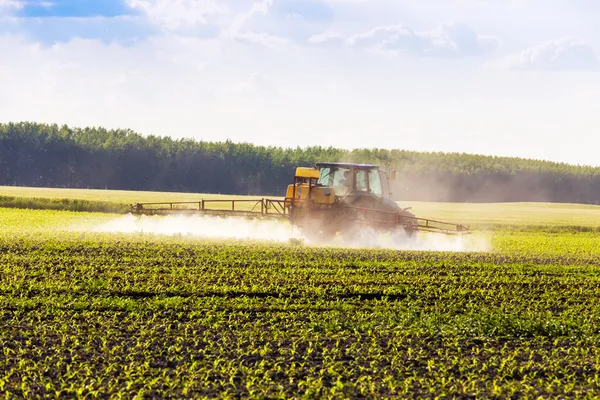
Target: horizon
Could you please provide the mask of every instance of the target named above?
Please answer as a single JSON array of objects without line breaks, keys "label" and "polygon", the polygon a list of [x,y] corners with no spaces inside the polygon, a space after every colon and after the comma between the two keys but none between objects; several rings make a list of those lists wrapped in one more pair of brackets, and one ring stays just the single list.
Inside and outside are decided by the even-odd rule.
[{"label": "horizon", "polygon": [[11,56],[0,61],[0,90],[11,95],[0,98],[0,122],[25,121],[83,127],[101,126],[110,129],[130,129],[139,134],[209,141],[226,141],[287,148],[317,146],[345,149],[395,149],[431,153],[450,153],[527,159],[599,168],[594,135],[600,120],[594,106],[600,103],[600,65],[598,59],[600,3],[589,0],[557,1],[508,1],[498,4],[481,0],[404,0],[391,3],[383,0],[228,0],[110,0],[98,1],[66,0],[44,1],[0,0],[0,49]]}]

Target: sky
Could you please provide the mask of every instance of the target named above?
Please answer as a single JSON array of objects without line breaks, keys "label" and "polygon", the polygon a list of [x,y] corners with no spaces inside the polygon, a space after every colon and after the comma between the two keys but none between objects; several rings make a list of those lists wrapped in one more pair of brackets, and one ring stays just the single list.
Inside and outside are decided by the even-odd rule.
[{"label": "sky", "polygon": [[392,148],[524,157],[600,167],[599,141],[600,111],[600,2],[593,0],[115,0],[0,0],[0,122],[30,121],[85,126],[132,129],[140,133],[213,141],[227,140],[288,147],[316,145],[346,148]]}]

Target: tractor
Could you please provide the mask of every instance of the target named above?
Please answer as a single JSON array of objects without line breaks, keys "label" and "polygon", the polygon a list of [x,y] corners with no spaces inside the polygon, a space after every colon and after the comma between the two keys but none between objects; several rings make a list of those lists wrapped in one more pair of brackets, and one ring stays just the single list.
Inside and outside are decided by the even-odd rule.
[{"label": "tractor", "polygon": [[131,212],[136,215],[171,214],[200,214],[257,218],[275,218],[288,220],[292,226],[299,228],[303,235],[311,241],[320,243],[329,242],[339,234],[348,242],[367,228],[379,233],[403,233],[402,237],[414,240],[418,231],[434,232],[453,235],[470,233],[470,229],[464,225],[415,217],[409,208],[402,208],[391,198],[390,181],[396,180],[396,171],[392,169],[388,173],[380,169],[378,165],[334,162],[317,162],[314,167],[297,167],[292,182],[288,187],[284,198],[236,199],[202,199],[192,202],[137,203],[131,206]]},{"label": "tractor", "polygon": [[[291,222],[300,228],[307,237],[319,241],[327,241],[339,233],[349,240],[367,226],[380,231],[402,231],[410,238],[414,237],[418,229],[418,221],[413,213],[409,212],[410,208],[402,208],[392,200],[388,174],[377,166],[372,164],[332,163],[319,162],[315,168],[297,168],[294,183],[287,187],[286,200]],[[391,169],[392,181],[396,176],[396,171]]]}]

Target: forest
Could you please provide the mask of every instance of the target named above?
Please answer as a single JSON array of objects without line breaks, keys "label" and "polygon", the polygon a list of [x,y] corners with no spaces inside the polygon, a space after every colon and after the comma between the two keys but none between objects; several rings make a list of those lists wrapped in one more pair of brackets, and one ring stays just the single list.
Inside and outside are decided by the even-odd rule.
[{"label": "forest", "polygon": [[397,200],[470,202],[503,202],[536,201],[593,204],[600,203],[600,168],[528,159],[439,152],[418,152],[399,149],[360,149],[348,150],[319,146],[288,148],[256,145],[229,141],[213,142],[190,139],[177,139],[167,136],[143,135],[128,129],[83,128],[26,122],[0,124],[0,185],[17,186],[56,187],[262,195],[282,195],[297,166],[312,166],[316,161],[376,162],[382,169],[397,168],[397,180],[392,183],[393,198]]}]

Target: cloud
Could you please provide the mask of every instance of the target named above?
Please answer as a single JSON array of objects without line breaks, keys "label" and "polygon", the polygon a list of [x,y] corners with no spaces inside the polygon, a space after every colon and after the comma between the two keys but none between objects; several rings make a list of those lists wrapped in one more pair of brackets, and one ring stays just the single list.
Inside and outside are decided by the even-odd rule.
[{"label": "cloud", "polygon": [[243,26],[256,14],[266,15],[273,4],[273,0],[261,0],[253,3],[250,9],[246,12],[242,13],[237,16],[233,22],[229,27],[224,33],[224,37],[235,38],[239,34]]},{"label": "cloud", "polygon": [[334,15],[332,8],[327,4],[325,2],[312,0],[280,0],[273,5],[274,12],[282,16],[289,18],[300,18],[306,21],[320,22],[332,20]]},{"label": "cloud", "polygon": [[206,25],[210,23],[209,19],[215,16],[228,13],[230,10],[223,3],[216,0],[127,0],[128,5],[141,12],[153,23],[169,31],[179,31],[177,30],[191,31],[198,30],[198,25]]},{"label": "cloud", "polygon": [[269,48],[274,48],[286,44],[288,41],[280,37],[264,33],[246,32],[245,33],[241,33],[235,36],[235,40],[242,43],[251,44],[259,44]]},{"label": "cloud", "polygon": [[597,71],[600,67],[596,53],[592,47],[573,38],[564,38],[556,40],[547,41],[528,48],[519,53],[510,55],[489,64],[489,66],[515,70],[564,71]]},{"label": "cloud", "polygon": [[344,43],[344,38],[339,32],[324,32],[323,33],[311,36],[308,40],[308,43],[314,45],[333,48],[342,46]]},{"label": "cloud", "polygon": [[404,25],[382,26],[350,37],[348,41],[350,45],[356,48],[370,48],[388,51],[392,51],[423,56],[442,57],[454,57],[479,56],[491,53],[497,48],[499,41],[494,37],[479,35],[468,25],[464,23],[449,23],[441,25],[432,31],[418,32]]},{"label": "cloud", "polygon": [[[181,118],[186,125],[198,116],[199,104],[209,104],[216,89],[222,80],[216,67],[207,72],[205,68],[206,61],[216,59],[219,46],[207,40],[171,37],[167,38],[152,37],[131,47],[125,47],[118,43],[105,44],[95,40],[76,39],[49,47],[45,47],[21,37],[0,35],[0,52],[13,55],[0,63],[0,91],[6,93],[11,92],[11,96],[0,96],[0,120],[30,120],[87,125],[131,126],[133,120],[154,119],[148,115],[165,113],[174,118]],[[143,130],[155,129],[149,124]],[[167,129],[166,124],[157,129]]]},{"label": "cloud", "polygon": [[[369,48],[380,47],[389,48],[393,43],[397,47],[407,49],[414,48],[415,51],[421,49],[427,44],[427,40],[422,36],[415,33],[409,28],[399,25],[394,26],[385,26],[377,27],[369,31],[357,34],[349,38],[349,43],[356,48]],[[401,41],[405,43],[403,46],[400,45]]]},{"label": "cloud", "polygon": [[[268,31],[266,20],[262,19],[260,24],[255,20],[257,16],[264,17],[269,14],[274,3],[274,0],[261,0],[253,2],[251,7],[246,11],[238,13],[228,28],[222,31],[221,39],[228,39],[237,42],[247,44],[258,44],[268,48],[275,48],[292,42],[293,41],[283,36],[285,35],[274,34]],[[257,32],[254,28],[260,29],[262,32]],[[242,32],[245,27],[247,30]],[[266,28],[267,32],[264,31]]]},{"label": "cloud", "polygon": [[12,16],[14,12],[19,10],[23,8],[23,3],[20,2],[16,0],[0,0],[0,17],[8,16]]},{"label": "cloud", "polygon": [[254,72],[249,77],[249,78],[238,82],[232,85],[226,85],[223,89],[218,91],[220,94],[238,96],[249,96],[253,97],[260,96],[273,97],[279,94],[279,88],[275,85],[267,74]]}]

